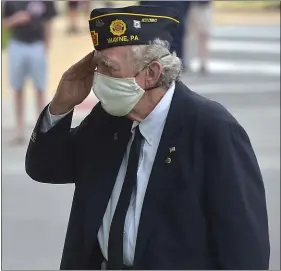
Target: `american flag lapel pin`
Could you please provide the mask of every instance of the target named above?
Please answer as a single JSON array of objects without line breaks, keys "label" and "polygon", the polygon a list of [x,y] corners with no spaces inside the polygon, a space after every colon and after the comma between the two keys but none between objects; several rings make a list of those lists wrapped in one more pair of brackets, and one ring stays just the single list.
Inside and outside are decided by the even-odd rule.
[{"label": "american flag lapel pin", "polygon": [[[176,150],[175,146],[171,146],[173,147],[169,147],[169,152],[171,155],[171,153],[176,151]],[[165,161],[166,164],[170,164],[172,161],[171,157],[167,157]]]},{"label": "american flag lapel pin", "polygon": [[169,152],[171,153],[176,151],[176,148],[174,146],[169,148]]}]

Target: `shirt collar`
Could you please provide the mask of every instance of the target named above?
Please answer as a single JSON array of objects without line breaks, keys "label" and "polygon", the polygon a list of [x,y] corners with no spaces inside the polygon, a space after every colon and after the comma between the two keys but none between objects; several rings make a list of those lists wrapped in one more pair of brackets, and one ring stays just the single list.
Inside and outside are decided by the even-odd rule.
[{"label": "shirt collar", "polygon": [[175,88],[175,82],[172,82],[171,86],[170,87],[167,91],[166,93],[157,105],[149,115],[140,123],[134,120],[131,131],[133,132],[134,129],[138,124],[142,135],[148,143],[150,145],[152,145],[154,140],[162,126],[163,126],[167,117],[171,103]]}]

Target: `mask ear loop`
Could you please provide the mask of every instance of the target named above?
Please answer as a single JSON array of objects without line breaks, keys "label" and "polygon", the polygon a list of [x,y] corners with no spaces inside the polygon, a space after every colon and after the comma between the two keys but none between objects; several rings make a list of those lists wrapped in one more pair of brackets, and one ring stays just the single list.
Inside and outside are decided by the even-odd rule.
[{"label": "mask ear loop", "polygon": [[166,54],[158,58],[153,59],[140,70],[135,76],[136,78],[138,76],[140,72],[141,72],[145,69],[149,67],[149,66],[152,62],[157,60],[160,59],[161,59],[171,54],[169,53]]},{"label": "mask ear loop", "polygon": [[[158,58],[156,58],[152,60],[146,65],[145,66],[138,74],[145,69],[149,67],[152,62],[170,55],[170,53],[168,53]],[[144,89],[145,91],[149,91],[154,89],[160,86],[158,85],[148,88]]]}]

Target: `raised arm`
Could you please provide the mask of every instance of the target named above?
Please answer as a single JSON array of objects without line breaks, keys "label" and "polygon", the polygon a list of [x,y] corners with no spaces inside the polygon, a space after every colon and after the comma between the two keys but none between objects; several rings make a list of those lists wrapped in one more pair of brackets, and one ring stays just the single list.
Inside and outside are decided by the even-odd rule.
[{"label": "raised arm", "polygon": [[[74,107],[79,104],[87,97],[90,92],[96,65],[94,59],[94,54],[90,53],[64,73],[60,82],[56,93],[50,105],[45,108],[41,114],[38,120],[31,137],[26,156],[26,173],[33,179],[40,182],[61,184],[59,183],[71,183],[75,181],[75,177],[76,151],[81,125],[74,129],[71,129],[71,124]],[[91,114],[83,122],[95,115],[95,110],[98,110],[98,106],[93,109]]]}]

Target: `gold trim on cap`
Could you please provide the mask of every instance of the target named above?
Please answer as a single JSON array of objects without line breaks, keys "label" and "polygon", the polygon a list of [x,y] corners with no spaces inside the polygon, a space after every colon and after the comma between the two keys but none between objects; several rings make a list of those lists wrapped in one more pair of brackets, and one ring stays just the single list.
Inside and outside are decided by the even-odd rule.
[{"label": "gold trim on cap", "polygon": [[89,21],[90,21],[100,18],[113,15],[124,15],[135,16],[152,17],[158,18],[169,19],[175,21],[175,22],[180,23],[179,21],[173,18],[168,16],[154,15],[133,13],[107,13],[109,14],[105,14],[94,17],[89,19]]}]

